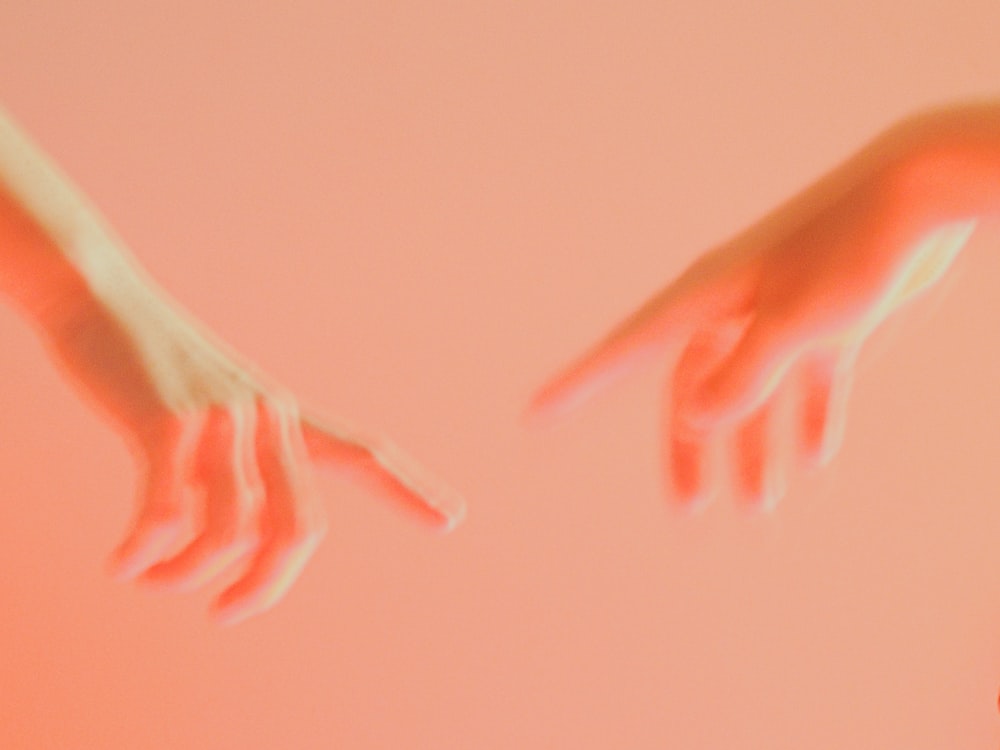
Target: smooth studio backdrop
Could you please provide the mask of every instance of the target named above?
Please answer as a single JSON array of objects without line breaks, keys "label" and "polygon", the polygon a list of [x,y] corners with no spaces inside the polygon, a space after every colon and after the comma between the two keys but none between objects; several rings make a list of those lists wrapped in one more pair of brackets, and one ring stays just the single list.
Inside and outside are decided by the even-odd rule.
[{"label": "smooth studio backdrop", "polygon": [[533,388],[697,258],[830,168],[895,120],[924,106],[1000,92],[1000,6],[987,0],[781,0],[757,2],[486,2],[5,0],[0,5],[0,100],[88,193],[164,288],[313,408],[383,431],[467,495],[469,520],[450,537],[432,535],[335,477],[321,476],[332,531],[298,584],[273,612],[232,630],[215,629],[203,614],[210,595],[156,595],[110,582],[101,566],[131,517],[135,470],[121,442],[64,384],[29,327],[5,306],[0,321],[0,748],[395,750],[689,749],[994,748],[1000,735],[1000,355],[1000,231],[985,226],[943,288],[888,329],[862,354],[842,452],[823,474],[798,477],[773,516],[750,514],[725,498],[694,519],[673,513],[664,496],[659,453],[665,361],[644,371],[552,430],[526,432],[517,419]]}]

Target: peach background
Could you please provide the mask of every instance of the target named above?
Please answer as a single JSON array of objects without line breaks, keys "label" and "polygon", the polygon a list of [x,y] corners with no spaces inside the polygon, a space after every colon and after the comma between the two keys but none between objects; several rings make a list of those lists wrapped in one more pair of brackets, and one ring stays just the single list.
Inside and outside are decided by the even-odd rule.
[{"label": "peach background", "polygon": [[467,524],[450,538],[431,535],[349,486],[323,479],[334,530],[303,578],[275,612],[235,630],[215,630],[202,613],[209,595],[157,596],[110,583],[100,567],[129,519],[134,470],[122,445],[60,379],[27,326],[5,307],[0,312],[0,436],[0,748],[448,748],[763,748],[996,748],[1000,625],[999,387],[1000,232],[980,232],[941,294],[881,336],[862,359],[842,454],[822,476],[799,478],[773,518],[748,515],[726,500],[693,520],[669,513],[660,486],[658,423],[664,366],[647,370],[552,431],[526,434],[516,420],[531,389],[694,259],[833,165],[888,123],[920,106],[999,91],[1000,8],[991,0],[848,0],[736,2],[322,2],[5,0],[0,9],[0,98],[92,197],[151,270],[176,297],[315,408],[383,430],[466,493],[471,503]]}]

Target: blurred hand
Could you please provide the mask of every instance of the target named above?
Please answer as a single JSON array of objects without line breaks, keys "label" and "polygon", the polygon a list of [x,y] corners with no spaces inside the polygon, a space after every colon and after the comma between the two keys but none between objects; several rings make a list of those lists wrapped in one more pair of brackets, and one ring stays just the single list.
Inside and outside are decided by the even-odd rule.
[{"label": "blurred hand", "polygon": [[869,155],[800,194],[756,225],[702,257],[579,360],[544,386],[529,407],[528,416],[536,420],[565,413],[652,354],[680,349],[667,401],[666,427],[667,473],[672,495],[688,507],[701,505],[717,491],[717,478],[705,470],[711,442],[732,431],[736,484],[745,501],[769,508],[785,492],[785,470],[778,459],[777,403],[782,390],[797,393],[798,427],[793,437],[795,455],[813,469],[828,463],[840,445],[854,366],[863,342],[893,311],[935,283],[948,269],[976,226],[973,221],[951,223],[915,240],[899,209],[908,194],[906,172],[872,169]]},{"label": "blurred hand", "polygon": [[269,609],[285,594],[323,538],[327,527],[323,507],[312,484],[312,465],[323,465],[349,475],[438,528],[451,529],[465,513],[462,500],[385,440],[362,435],[344,424],[325,424],[302,414],[294,396],[255,373],[145,282],[126,272],[106,285],[107,294],[80,295],[47,322],[47,339],[64,370],[105,415],[109,416],[135,451],[144,469],[137,514],[127,535],[110,560],[111,572],[121,580],[137,580],[160,587],[190,591],[235,570],[240,574],[215,600],[214,612],[222,622],[235,622]]}]

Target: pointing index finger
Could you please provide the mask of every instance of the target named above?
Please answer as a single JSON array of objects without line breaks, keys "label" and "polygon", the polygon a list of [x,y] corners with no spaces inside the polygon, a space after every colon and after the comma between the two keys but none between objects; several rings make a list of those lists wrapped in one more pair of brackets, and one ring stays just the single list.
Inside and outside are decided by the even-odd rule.
[{"label": "pointing index finger", "polygon": [[526,412],[527,419],[535,424],[570,411],[676,341],[686,338],[695,328],[714,290],[695,284],[695,265],[676,281],[651,299],[621,323],[590,351],[550,380],[536,393]]},{"label": "pointing index finger", "polygon": [[313,459],[330,466],[368,487],[422,521],[442,530],[449,531],[458,525],[465,517],[465,502],[456,491],[434,477],[423,467],[388,440],[363,434],[345,424],[309,417],[302,420],[302,430],[308,452]]}]

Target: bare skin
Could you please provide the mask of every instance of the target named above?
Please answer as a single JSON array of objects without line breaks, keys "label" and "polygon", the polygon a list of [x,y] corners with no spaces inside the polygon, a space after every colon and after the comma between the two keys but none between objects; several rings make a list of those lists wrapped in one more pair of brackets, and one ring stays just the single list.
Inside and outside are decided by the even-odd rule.
[{"label": "bare skin", "polygon": [[435,528],[453,528],[464,516],[463,500],[386,440],[341,423],[304,414],[295,397],[220,342],[149,278],[95,211],[35,145],[0,110],[0,288],[37,329],[65,375],[126,440],[142,469],[137,515],[108,564],[116,578],[184,591],[207,585],[236,570],[236,578],[216,598],[212,612],[222,623],[234,623],[268,610],[284,596],[327,532],[326,514],[312,480],[312,469],[320,465],[360,482]]},{"label": "bare skin", "polygon": [[706,469],[706,458],[718,441],[732,436],[732,461],[737,488],[743,499],[760,507],[771,507],[785,491],[785,470],[778,458],[777,406],[786,391],[798,406],[798,426],[792,439],[796,457],[812,469],[829,463],[841,443],[854,366],[865,340],[890,316],[943,278],[981,219],[1000,210],[1000,104],[984,102],[936,110],[907,119],[882,134],[851,159],[745,231],[702,256],[587,353],[540,388],[527,411],[535,423],[565,414],[630,370],[663,352],[681,352],[670,378],[666,419],[665,458],[670,495],[686,508],[702,507],[718,490],[718,475]]}]

